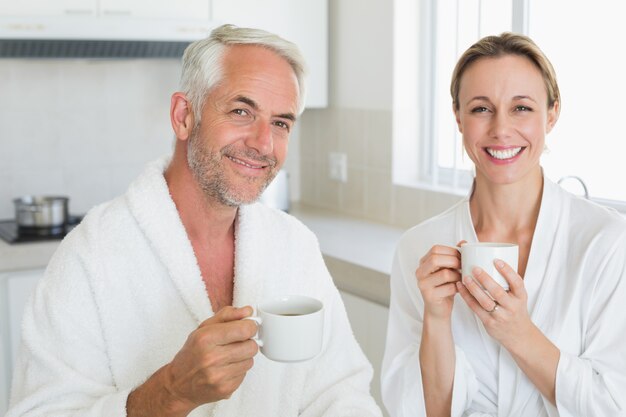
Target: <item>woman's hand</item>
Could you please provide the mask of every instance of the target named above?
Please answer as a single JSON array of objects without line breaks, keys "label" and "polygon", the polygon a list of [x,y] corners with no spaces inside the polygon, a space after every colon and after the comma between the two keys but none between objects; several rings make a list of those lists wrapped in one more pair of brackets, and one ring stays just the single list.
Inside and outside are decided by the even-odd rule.
[{"label": "woman's hand", "polygon": [[461,278],[460,270],[461,264],[461,258],[460,253],[457,248],[439,245],[434,245],[424,257],[420,259],[420,264],[416,271],[417,283],[425,303],[425,309],[424,314],[436,319],[440,319],[449,320],[452,310],[454,296],[458,291],[455,283],[460,282]]},{"label": "woman's hand", "polygon": [[527,293],[525,289],[523,279],[507,264],[500,260],[495,260],[495,266],[509,283],[510,291],[508,292],[480,268],[476,268],[472,271],[473,277],[463,277],[463,281],[456,284],[461,296],[467,304],[481,320],[489,335],[495,339],[507,349],[523,341],[528,334],[532,331],[534,326],[530,319],[527,304]]}]

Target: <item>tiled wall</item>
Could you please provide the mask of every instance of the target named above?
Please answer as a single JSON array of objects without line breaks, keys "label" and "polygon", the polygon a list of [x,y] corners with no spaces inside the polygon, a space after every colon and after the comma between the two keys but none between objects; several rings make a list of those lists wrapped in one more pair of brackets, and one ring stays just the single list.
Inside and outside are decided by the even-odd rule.
[{"label": "tiled wall", "polygon": [[170,94],[177,89],[180,65],[176,60],[8,60],[0,60],[0,219],[14,217],[12,198],[26,194],[61,194],[70,196],[70,212],[83,213],[94,205],[123,193],[131,180],[139,173],[146,162],[171,151],[173,140],[169,119]]},{"label": "tiled wall", "polygon": [[[392,115],[390,110],[331,108],[326,109],[306,110],[302,117],[300,138],[301,164],[301,201],[306,204],[335,210],[355,216],[401,227],[409,227],[448,208],[459,200],[457,196],[405,187],[392,184]],[[348,169],[347,182],[341,183],[328,177],[328,156],[329,152],[343,152],[347,154]]]}]

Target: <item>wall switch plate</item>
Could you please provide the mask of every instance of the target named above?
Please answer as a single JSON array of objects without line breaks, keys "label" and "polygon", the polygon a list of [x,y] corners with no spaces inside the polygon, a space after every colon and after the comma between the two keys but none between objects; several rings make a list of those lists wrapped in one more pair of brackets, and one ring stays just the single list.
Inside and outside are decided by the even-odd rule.
[{"label": "wall switch plate", "polygon": [[328,174],[331,179],[344,183],[348,182],[347,181],[347,154],[339,152],[329,152],[329,170]]}]

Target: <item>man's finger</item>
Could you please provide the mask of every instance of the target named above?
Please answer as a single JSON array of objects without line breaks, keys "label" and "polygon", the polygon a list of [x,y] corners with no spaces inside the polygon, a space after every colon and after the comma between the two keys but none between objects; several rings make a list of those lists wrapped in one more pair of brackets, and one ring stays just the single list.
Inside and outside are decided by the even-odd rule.
[{"label": "man's finger", "polygon": [[253,310],[252,307],[248,306],[241,307],[239,308],[231,306],[226,306],[221,309],[213,316],[209,318],[200,324],[200,327],[211,324],[222,323],[238,320],[240,320],[253,314]]},{"label": "man's finger", "polygon": [[252,338],[258,332],[257,324],[251,320],[241,320],[216,323],[212,323],[202,326],[196,330],[196,336],[197,342],[201,347],[212,346],[219,346],[226,345],[237,342],[241,342]]}]

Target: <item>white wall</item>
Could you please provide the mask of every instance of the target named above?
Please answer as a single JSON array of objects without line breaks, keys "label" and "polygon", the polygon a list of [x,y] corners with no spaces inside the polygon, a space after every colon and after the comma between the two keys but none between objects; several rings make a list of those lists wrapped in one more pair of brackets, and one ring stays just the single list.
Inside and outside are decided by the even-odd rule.
[{"label": "white wall", "polygon": [[0,63],[0,219],[12,218],[14,214],[12,198],[26,194],[61,194],[70,196],[70,212],[83,213],[94,205],[123,193],[131,180],[139,173],[146,162],[171,151],[173,139],[169,122],[169,96],[177,89],[180,67],[178,60],[37,60],[2,59]]},{"label": "white wall", "polygon": [[330,0],[329,8],[330,30],[330,107],[377,110],[392,110],[392,69],[393,1],[385,0]]},{"label": "white wall", "polygon": [[[300,145],[301,200],[307,204],[331,209],[354,216],[407,228],[444,210],[458,200],[457,196],[421,190],[394,184],[391,172],[397,163],[397,154],[417,153],[415,134],[408,132],[411,148],[406,146],[392,158],[393,136],[397,134],[398,117],[415,118],[415,105],[400,107],[394,101],[394,88],[398,91],[407,90],[409,95],[416,96],[416,84],[394,86],[394,74],[417,70],[417,62],[406,62],[400,43],[394,43],[394,36],[403,36],[403,32],[394,33],[396,14],[420,12],[412,0],[329,0],[330,78],[330,104],[327,109],[306,110],[302,119]],[[347,157],[347,182],[343,183],[330,179],[328,157],[329,152],[344,152]]]}]

